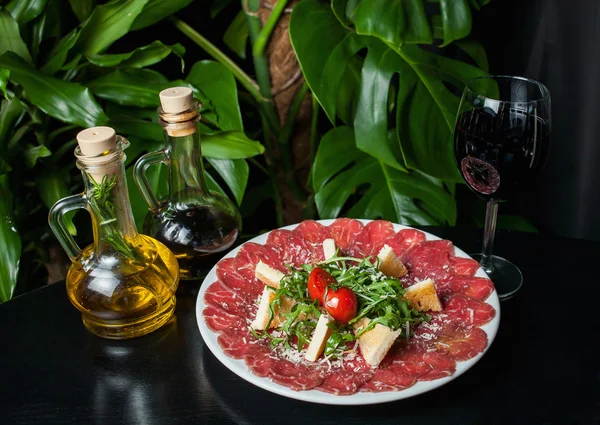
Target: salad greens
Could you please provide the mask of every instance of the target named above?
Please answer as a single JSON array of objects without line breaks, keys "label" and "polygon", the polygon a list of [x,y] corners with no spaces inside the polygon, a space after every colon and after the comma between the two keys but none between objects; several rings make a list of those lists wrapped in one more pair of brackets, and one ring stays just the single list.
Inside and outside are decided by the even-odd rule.
[{"label": "salad greens", "polygon": [[[270,319],[265,331],[261,334],[254,333],[256,337],[270,338],[272,347],[282,344],[289,349],[295,343],[299,352],[308,345],[320,314],[317,301],[313,301],[308,294],[308,278],[311,271],[316,267],[322,268],[333,276],[337,281],[329,286],[327,290],[336,290],[342,287],[347,287],[355,293],[358,303],[357,316],[346,324],[335,322],[328,326],[334,331],[326,342],[325,355],[329,357],[338,358],[342,356],[350,343],[378,324],[388,327],[394,331],[401,329],[401,336],[408,338],[412,332],[410,327],[421,322],[430,320],[429,316],[412,308],[411,304],[403,298],[405,291],[399,279],[389,277],[378,270],[379,258],[372,262],[372,257],[363,258],[341,257],[337,255],[314,265],[305,264],[298,268],[288,266],[289,271],[280,282],[280,286],[270,307]],[[268,330],[275,316],[274,312],[281,306],[284,296],[293,299],[296,303],[289,312],[280,314],[285,318],[285,322],[277,328],[278,332],[269,333]],[[364,318],[370,319],[369,324],[355,333],[354,325]]]}]

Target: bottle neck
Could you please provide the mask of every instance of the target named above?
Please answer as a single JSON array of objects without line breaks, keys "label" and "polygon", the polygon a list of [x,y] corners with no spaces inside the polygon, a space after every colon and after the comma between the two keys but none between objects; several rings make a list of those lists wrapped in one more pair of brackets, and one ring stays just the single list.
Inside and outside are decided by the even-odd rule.
[{"label": "bottle neck", "polygon": [[129,199],[124,167],[124,155],[122,154],[114,160],[101,166],[81,167],[89,210],[92,218],[94,239],[94,246],[96,255],[108,252],[117,252],[131,260],[136,260],[139,254],[134,248],[134,242],[138,235]]},{"label": "bottle neck", "polygon": [[207,189],[203,166],[201,146],[198,132],[194,129],[190,134],[180,135],[174,136],[169,134],[165,129],[165,137],[168,154],[170,160],[169,181],[170,199],[176,201],[179,197],[183,197],[190,192],[201,193],[205,193]]}]

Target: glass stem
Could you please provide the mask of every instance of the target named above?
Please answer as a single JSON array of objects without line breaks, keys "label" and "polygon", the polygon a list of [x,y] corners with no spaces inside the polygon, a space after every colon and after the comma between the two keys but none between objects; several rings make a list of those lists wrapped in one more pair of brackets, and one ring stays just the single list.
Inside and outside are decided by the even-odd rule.
[{"label": "glass stem", "polygon": [[490,200],[487,204],[483,244],[480,265],[487,273],[493,272],[492,254],[497,221],[498,203],[494,200]]}]

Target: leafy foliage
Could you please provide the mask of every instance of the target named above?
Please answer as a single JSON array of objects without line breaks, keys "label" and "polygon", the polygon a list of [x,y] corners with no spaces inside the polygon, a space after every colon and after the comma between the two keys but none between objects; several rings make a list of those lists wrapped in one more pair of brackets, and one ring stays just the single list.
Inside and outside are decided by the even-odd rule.
[{"label": "leafy foliage", "polygon": [[[201,61],[193,65],[189,73],[174,81],[149,68],[174,54],[183,60],[185,50],[181,44],[168,45],[158,40],[124,53],[112,53],[111,46],[129,32],[151,26],[187,6],[192,0],[113,0],[109,1],[83,0],[64,2],[53,0],[12,0],[0,13],[0,90],[5,98],[0,105],[0,252],[0,302],[9,299],[15,288],[22,251],[35,259],[39,267],[45,260],[45,246],[52,237],[46,223],[47,210],[58,200],[83,188],[72,153],[76,144],[75,135],[81,128],[102,125],[112,126],[131,141],[126,162],[129,191],[136,223],[140,224],[148,210],[131,179],[132,164],[142,153],[162,149],[163,137],[156,115],[159,90],[175,85],[191,87],[202,104],[203,122],[199,125],[211,188],[232,195],[239,204],[243,198],[250,172],[246,159],[264,152],[263,145],[245,136],[239,105],[236,83],[230,70],[215,61]],[[165,195],[167,178],[165,167],[153,167],[148,176],[157,194]],[[64,218],[71,234],[77,233],[72,214]],[[48,40],[49,49],[38,48]],[[68,26],[69,19],[80,26]]]},{"label": "leafy foliage", "polygon": [[[294,10],[290,24],[290,37],[305,77],[315,97],[333,124],[338,126],[338,118],[345,126],[333,129],[325,135],[318,150],[312,173],[317,208],[321,217],[334,217],[345,211],[349,216],[380,217],[407,224],[455,224],[456,206],[453,197],[445,187],[461,181],[453,157],[451,136],[459,100],[455,93],[460,93],[467,80],[485,73],[484,69],[426,50],[421,44],[434,44],[436,33],[433,24],[435,16],[427,16],[423,0],[390,3],[382,0],[332,0],[330,7],[316,0],[303,0]],[[439,2],[444,45],[469,34],[471,27],[471,9],[465,0],[453,2],[443,0]],[[484,51],[472,42],[464,48],[482,64],[486,63]],[[348,210],[344,208],[351,195],[359,200]]]}]

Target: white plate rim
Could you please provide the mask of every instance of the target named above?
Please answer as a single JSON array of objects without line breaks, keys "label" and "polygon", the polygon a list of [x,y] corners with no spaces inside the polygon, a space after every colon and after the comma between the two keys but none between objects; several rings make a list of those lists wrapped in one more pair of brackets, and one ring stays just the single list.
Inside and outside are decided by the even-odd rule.
[{"label": "white plate rim", "polygon": [[[376,393],[368,392],[358,392],[352,395],[340,396],[315,390],[295,391],[282,385],[272,382],[269,378],[256,376],[248,368],[243,359],[235,359],[225,355],[217,341],[219,333],[213,331],[208,328],[203,318],[202,312],[205,307],[204,295],[208,287],[217,280],[215,264],[204,280],[197,297],[196,306],[196,318],[200,333],[206,345],[215,357],[226,367],[241,378],[267,391],[290,398],[313,403],[335,405],[366,405],[384,403],[409,398],[435,389],[457,378],[475,365],[488,350],[494,340],[498,330],[500,321],[500,302],[495,289],[485,301],[497,311],[493,320],[480,327],[487,335],[488,343],[485,349],[476,356],[466,361],[456,362],[456,371],[450,376],[431,381],[419,381],[411,387],[400,391],[380,392]],[[250,242],[260,244],[266,243],[270,231],[254,238],[242,244],[228,253],[220,260],[236,256],[243,245]],[[408,226],[392,223],[395,232],[404,229],[412,229],[422,231],[426,236],[426,240],[438,240],[442,238],[425,231]],[[472,258],[462,250],[455,246],[455,255],[459,257]],[[325,226],[331,225],[336,219],[314,220]],[[292,230],[301,223],[298,223],[272,230]],[[474,276],[481,277],[488,277],[481,267]],[[365,224],[375,220],[357,219]]]}]

